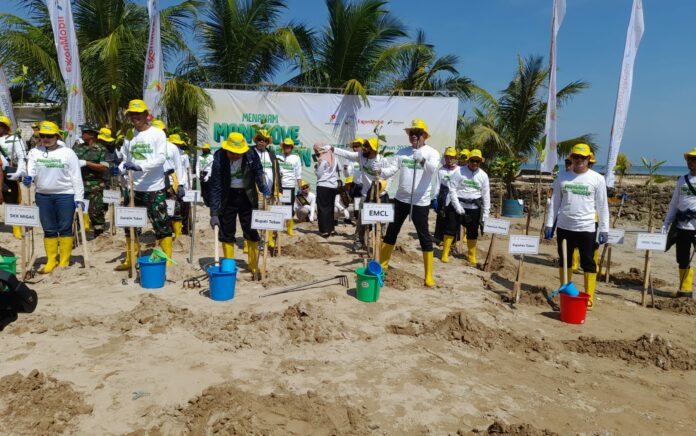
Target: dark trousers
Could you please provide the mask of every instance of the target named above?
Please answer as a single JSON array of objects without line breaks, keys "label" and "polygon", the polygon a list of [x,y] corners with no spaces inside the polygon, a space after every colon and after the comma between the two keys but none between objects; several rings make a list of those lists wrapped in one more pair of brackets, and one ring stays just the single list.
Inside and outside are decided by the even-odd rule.
[{"label": "dark trousers", "polygon": [[183,224],[182,229],[182,233],[187,236],[189,233],[190,211],[191,209],[191,203],[181,201],[181,215]]},{"label": "dark trousers", "polygon": [[39,216],[42,228],[46,238],[63,237],[73,236],[72,224],[73,222],[75,211],[74,194],[44,194],[36,193],[35,198],[36,205],[39,207]]},{"label": "dark trousers", "polygon": [[0,180],[0,186],[1,188],[3,181],[8,189],[9,190],[3,192],[4,202],[7,204],[19,204],[20,191],[19,182],[10,180],[5,178],[5,180]]},{"label": "dark trousers", "polygon": [[465,215],[459,215],[454,208],[452,204],[449,204],[446,209],[446,223],[445,234],[456,237],[459,233],[460,226],[464,226],[466,230],[467,240],[477,240],[479,232],[481,209],[465,209]]},{"label": "dark trousers", "polygon": [[691,262],[691,249],[696,235],[696,231],[690,230],[677,229],[676,254],[676,258],[680,269],[689,269]]},{"label": "dark trousers", "polygon": [[[413,205],[413,211],[412,220],[417,232],[422,251],[426,252],[433,251],[433,244],[431,235],[428,228],[428,215],[430,208],[429,206],[419,206]],[[404,222],[408,216],[410,211],[411,205],[407,203],[396,200],[394,200],[395,210],[395,217],[393,222],[388,225],[386,234],[383,240],[385,244],[395,245],[399,233]]]},{"label": "dark trousers", "polygon": [[201,193],[203,200],[204,203],[206,207],[209,207],[210,187],[210,182],[204,182],[201,177],[200,181]]},{"label": "dark trousers", "polygon": [[252,206],[244,189],[229,188],[227,201],[220,217],[220,230],[218,240],[221,242],[234,243],[236,236],[236,225],[237,217],[239,217],[239,221],[242,228],[244,239],[255,242],[260,240],[259,234],[257,230],[251,228]]},{"label": "dark trousers", "polygon": [[[296,191],[295,186],[291,187],[281,187],[281,193],[284,193],[284,191],[289,190],[291,195],[291,200],[289,204],[289,205],[293,206],[295,203],[295,197]],[[294,210],[294,206],[293,209],[293,217],[295,213]]]},{"label": "dark trousers", "polygon": [[557,240],[559,260],[559,266],[562,266],[562,241],[564,238],[567,242],[567,254],[568,263],[570,264],[574,250],[577,248],[579,252],[581,266],[584,272],[589,273],[597,273],[597,267],[594,258],[594,247],[596,236],[596,232],[576,232],[558,228],[557,233]]},{"label": "dark trousers", "polygon": [[317,186],[317,198],[316,202],[317,206],[317,210],[319,231],[322,234],[332,233],[335,229],[334,212],[334,208],[335,198],[338,193],[338,189],[329,187]]}]

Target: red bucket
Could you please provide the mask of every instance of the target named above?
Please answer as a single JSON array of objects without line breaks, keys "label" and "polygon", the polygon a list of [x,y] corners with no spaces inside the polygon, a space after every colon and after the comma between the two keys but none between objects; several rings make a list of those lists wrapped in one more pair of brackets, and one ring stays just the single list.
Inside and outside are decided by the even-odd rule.
[{"label": "red bucket", "polygon": [[590,297],[588,293],[580,292],[577,297],[570,296],[564,293],[560,293],[560,317],[561,321],[572,324],[583,324],[586,318],[587,308]]}]

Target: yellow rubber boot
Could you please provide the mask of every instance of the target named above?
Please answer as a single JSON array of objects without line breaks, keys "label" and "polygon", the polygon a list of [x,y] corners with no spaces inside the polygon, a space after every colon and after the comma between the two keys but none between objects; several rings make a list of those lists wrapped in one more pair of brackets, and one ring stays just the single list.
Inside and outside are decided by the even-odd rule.
[{"label": "yellow rubber boot", "polygon": [[294,220],[292,219],[288,220],[287,221],[287,233],[289,236],[293,236],[295,235],[294,230]]},{"label": "yellow rubber boot", "polygon": [[172,225],[174,233],[174,239],[178,239],[181,235],[182,234],[183,222],[179,220],[172,220]]},{"label": "yellow rubber boot", "polygon": [[70,264],[70,259],[73,248],[73,239],[72,235],[67,237],[62,237],[58,238],[60,251],[60,258],[59,267],[68,267]]},{"label": "yellow rubber boot", "polygon": [[477,244],[477,240],[467,240],[467,248],[468,246],[467,258],[469,262],[475,265],[477,264],[476,250]]},{"label": "yellow rubber boot", "polygon": [[388,265],[394,248],[395,246],[390,244],[382,243],[380,251],[380,263],[384,271],[388,270]]},{"label": "yellow rubber boot", "polygon": [[578,271],[579,267],[579,251],[576,247],[573,252],[571,269],[572,273],[574,273]]},{"label": "yellow rubber boot", "polygon": [[594,250],[594,254],[593,258],[595,263],[595,270],[598,271],[599,271],[599,247],[598,247]]},{"label": "yellow rubber boot", "polygon": [[275,242],[274,233],[276,232],[270,231],[268,234],[267,246],[270,248],[274,248],[275,246]]},{"label": "yellow rubber boot", "polygon": [[[169,237],[165,237],[159,240],[160,246],[163,252],[171,259],[174,257],[172,257],[173,251],[172,242],[172,238],[170,235]],[[167,265],[171,265],[171,261],[167,261]]]},{"label": "yellow rubber boot", "polygon": [[689,293],[690,296],[692,291],[693,277],[693,268],[686,269],[679,269],[680,280],[679,296],[684,296],[680,294]]},{"label": "yellow rubber boot", "polygon": [[23,232],[22,231],[22,227],[18,226],[13,226],[13,234],[15,238],[21,240]]},{"label": "yellow rubber boot", "polygon": [[126,238],[126,256],[124,262],[114,268],[117,271],[126,271],[130,270],[131,266],[132,259],[134,259],[137,255],[139,247],[137,238],[132,248],[130,238]]},{"label": "yellow rubber boot", "polygon": [[596,281],[597,273],[584,273],[584,279],[585,291],[590,297],[588,304],[588,310],[592,310],[594,303],[594,297],[596,286]]},{"label": "yellow rubber boot", "polygon": [[44,245],[47,257],[47,261],[44,267],[38,271],[40,272],[38,273],[45,274],[49,273],[54,270],[56,266],[58,266],[57,258],[58,254],[58,244],[59,242],[57,236],[52,238],[44,238]]},{"label": "yellow rubber boot", "polygon": [[248,253],[248,242],[245,238],[243,245],[243,253]]},{"label": "yellow rubber boot", "polygon": [[89,213],[83,213],[83,217],[85,229],[85,231],[89,231],[91,227],[91,222],[89,217]]},{"label": "yellow rubber boot", "polygon": [[436,286],[435,282],[433,278],[433,251],[423,252],[424,272],[425,273],[424,284],[425,286],[431,288]]},{"label": "yellow rubber boot", "polygon": [[222,243],[223,253],[223,257],[226,258],[230,259],[234,259],[234,244],[232,243],[224,242]]},{"label": "yellow rubber boot", "polygon": [[446,263],[450,262],[449,261],[449,255],[450,251],[454,238],[454,236],[446,235],[444,235],[443,242],[443,250],[441,258],[441,262]]},{"label": "yellow rubber boot", "polygon": [[258,242],[248,241],[248,268],[251,273],[256,273],[257,271],[258,246]]}]

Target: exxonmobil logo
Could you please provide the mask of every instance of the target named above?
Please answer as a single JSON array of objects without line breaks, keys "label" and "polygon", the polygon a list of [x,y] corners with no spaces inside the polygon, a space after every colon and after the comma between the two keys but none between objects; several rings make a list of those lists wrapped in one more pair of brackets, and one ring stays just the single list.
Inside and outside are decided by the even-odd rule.
[{"label": "exxonmobil logo", "polygon": [[72,54],[70,49],[69,36],[67,27],[64,16],[58,16],[58,35],[59,43],[60,47],[63,52],[65,62],[66,72],[72,72]]}]

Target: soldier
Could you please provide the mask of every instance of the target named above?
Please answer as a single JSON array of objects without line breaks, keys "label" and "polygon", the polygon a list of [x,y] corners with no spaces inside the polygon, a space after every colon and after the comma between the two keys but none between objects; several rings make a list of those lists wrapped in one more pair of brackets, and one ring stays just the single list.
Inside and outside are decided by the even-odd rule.
[{"label": "soldier", "polygon": [[98,142],[99,128],[94,124],[88,123],[81,126],[82,138],[83,142],[74,146],[73,150],[77,156],[80,164],[85,196],[89,203],[88,212],[84,214],[85,218],[85,231],[92,229],[94,238],[98,237],[104,232],[105,220],[105,207],[103,201],[103,192],[106,187],[105,177],[108,173],[109,168],[106,159],[106,149]]},{"label": "soldier", "polygon": [[[7,189],[4,193],[4,201],[8,204],[21,204],[22,201],[19,183],[22,177],[26,175],[26,149],[24,143],[19,135],[15,134],[10,134],[12,127],[12,123],[8,117],[2,115],[0,118],[0,152],[8,162],[8,166],[5,171]],[[22,229],[18,226],[13,226],[13,233],[16,239],[22,239]]]}]

